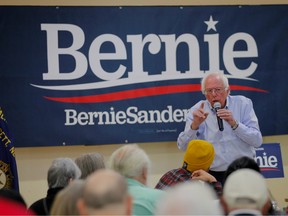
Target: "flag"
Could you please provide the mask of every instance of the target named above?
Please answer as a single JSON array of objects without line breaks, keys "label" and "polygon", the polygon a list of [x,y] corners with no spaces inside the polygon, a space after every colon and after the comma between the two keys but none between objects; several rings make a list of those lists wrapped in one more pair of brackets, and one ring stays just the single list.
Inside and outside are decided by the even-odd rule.
[{"label": "flag", "polygon": [[19,187],[18,176],[16,160],[15,155],[15,149],[13,145],[13,139],[9,131],[6,119],[5,118],[2,108],[0,106],[0,189],[6,188],[7,189],[11,189],[15,190],[19,192]]}]

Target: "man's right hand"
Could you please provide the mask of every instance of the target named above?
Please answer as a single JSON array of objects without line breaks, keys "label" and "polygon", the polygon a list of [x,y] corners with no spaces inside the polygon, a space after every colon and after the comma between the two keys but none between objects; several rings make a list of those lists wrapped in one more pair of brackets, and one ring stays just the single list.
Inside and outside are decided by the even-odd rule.
[{"label": "man's right hand", "polygon": [[193,116],[193,120],[190,127],[191,127],[192,130],[196,130],[198,129],[200,124],[205,121],[209,113],[204,111],[204,102],[202,102],[200,108],[196,110],[192,113]]}]

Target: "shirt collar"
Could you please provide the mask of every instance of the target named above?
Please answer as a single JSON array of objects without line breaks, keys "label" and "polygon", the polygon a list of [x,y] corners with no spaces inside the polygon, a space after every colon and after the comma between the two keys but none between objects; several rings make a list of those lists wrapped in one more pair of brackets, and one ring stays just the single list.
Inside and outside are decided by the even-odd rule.
[{"label": "shirt collar", "polygon": [[147,187],[145,185],[138,181],[134,179],[126,177],[126,179],[128,183],[128,185],[133,186],[131,185],[136,186]]}]

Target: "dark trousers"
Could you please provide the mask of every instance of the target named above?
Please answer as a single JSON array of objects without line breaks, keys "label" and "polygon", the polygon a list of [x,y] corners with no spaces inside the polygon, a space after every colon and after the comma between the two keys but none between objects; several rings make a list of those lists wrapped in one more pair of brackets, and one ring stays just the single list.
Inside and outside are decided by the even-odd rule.
[{"label": "dark trousers", "polygon": [[221,183],[223,187],[224,183],[225,171],[215,171],[209,170],[209,173],[215,177],[218,182],[222,182]]}]

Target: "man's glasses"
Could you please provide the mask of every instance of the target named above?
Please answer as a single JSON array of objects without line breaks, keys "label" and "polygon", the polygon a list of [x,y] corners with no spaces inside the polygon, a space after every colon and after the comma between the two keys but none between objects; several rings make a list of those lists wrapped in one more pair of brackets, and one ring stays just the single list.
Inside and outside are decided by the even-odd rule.
[{"label": "man's glasses", "polygon": [[210,88],[212,89],[208,89],[204,90],[204,94],[207,95],[212,95],[214,91],[215,94],[219,94],[223,93],[226,89],[227,88]]}]

